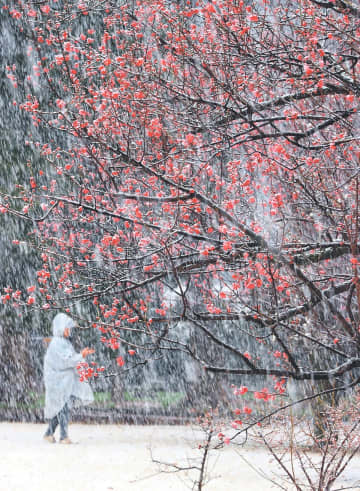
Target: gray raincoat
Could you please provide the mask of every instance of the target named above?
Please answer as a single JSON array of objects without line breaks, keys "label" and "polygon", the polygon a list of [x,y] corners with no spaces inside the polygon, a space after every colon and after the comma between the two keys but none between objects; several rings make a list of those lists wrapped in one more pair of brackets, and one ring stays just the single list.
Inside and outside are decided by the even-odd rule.
[{"label": "gray raincoat", "polygon": [[88,382],[80,382],[78,373],[76,368],[78,364],[84,360],[81,354],[76,353],[70,341],[63,336],[66,328],[72,329],[76,325],[70,317],[62,313],[58,313],[53,320],[53,336],[46,353],[44,361],[44,379],[46,392],[45,397],[45,404],[44,415],[46,419],[51,419],[59,413],[67,402],[70,406],[71,396],[75,397],[75,406],[79,403],[88,404],[94,401],[93,392]]}]

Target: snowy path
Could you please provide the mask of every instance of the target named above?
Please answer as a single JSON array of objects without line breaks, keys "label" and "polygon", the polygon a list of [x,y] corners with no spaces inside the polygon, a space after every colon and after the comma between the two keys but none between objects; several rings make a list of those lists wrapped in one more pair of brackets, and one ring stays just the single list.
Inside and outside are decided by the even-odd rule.
[{"label": "snowy path", "polygon": [[[0,491],[7,491],[139,491],[181,491],[191,488],[190,481],[182,474],[158,474],[158,466],[151,461],[150,448],[155,459],[180,463],[184,458],[199,455],[195,447],[196,436],[191,428],[175,426],[133,426],[111,425],[88,425],[74,424],[70,426],[70,436],[76,444],[67,446],[47,443],[41,439],[46,425],[12,423],[0,423]],[[271,489],[271,483],[265,480],[240,459],[233,449],[227,448],[212,459],[211,474],[213,478],[206,487],[206,491],[234,491],[243,489],[247,491],[266,491]],[[264,469],[269,469],[269,457],[262,449],[242,451],[248,460]],[[352,479],[357,472],[356,465],[350,472]]]}]

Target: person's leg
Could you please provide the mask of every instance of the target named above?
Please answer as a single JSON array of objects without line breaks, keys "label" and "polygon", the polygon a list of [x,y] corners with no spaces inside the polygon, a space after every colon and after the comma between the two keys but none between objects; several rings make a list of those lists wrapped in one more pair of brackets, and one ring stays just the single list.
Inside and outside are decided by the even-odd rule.
[{"label": "person's leg", "polygon": [[62,409],[58,414],[58,418],[60,423],[60,440],[63,440],[68,438],[68,433],[69,413],[70,413],[69,408],[67,402]]},{"label": "person's leg", "polygon": [[53,436],[56,429],[59,423],[58,416],[57,414],[56,416],[52,418],[49,422],[49,425],[47,430],[45,434],[45,436]]}]

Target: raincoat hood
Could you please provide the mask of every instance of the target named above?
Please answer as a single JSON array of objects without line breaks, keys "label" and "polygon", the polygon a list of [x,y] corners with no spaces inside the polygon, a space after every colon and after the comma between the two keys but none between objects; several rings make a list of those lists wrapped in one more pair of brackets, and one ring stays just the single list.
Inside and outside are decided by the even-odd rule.
[{"label": "raincoat hood", "polygon": [[63,313],[58,313],[53,320],[52,324],[53,336],[56,337],[64,337],[64,332],[66,328],[70,328],[70,330],[75,327],[75,322],[67,315]]}]

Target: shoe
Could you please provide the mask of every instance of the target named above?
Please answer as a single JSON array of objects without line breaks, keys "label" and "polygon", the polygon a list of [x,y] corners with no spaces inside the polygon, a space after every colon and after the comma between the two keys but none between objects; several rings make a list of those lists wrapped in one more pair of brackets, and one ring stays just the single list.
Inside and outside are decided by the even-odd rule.
[{"label": "shoe", "polygon": [[44,435],[43,439],[49,442],[50,443],[56,443],[56,441],[53,435]]},{"label": "shoe", "polygon": [[60,440],[59,443],[62,444],[72,444],[73,442],[67,437],[65,438]]}]

